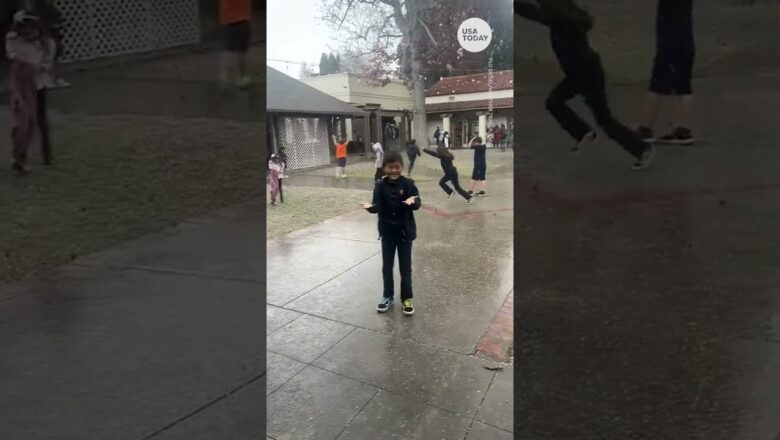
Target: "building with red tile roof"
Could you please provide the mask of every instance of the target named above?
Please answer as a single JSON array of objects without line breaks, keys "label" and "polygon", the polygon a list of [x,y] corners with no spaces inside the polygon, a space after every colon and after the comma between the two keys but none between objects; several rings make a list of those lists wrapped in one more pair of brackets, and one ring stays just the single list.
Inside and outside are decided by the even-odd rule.
[{"label": "building with red tile roof", "polygon": [[431,138],[428,142],[433,142],[433,134],[438,128],[449,133],[450,146],[456,148],[465,147],[472,137],[478,135],[487,140],[488,146],[493,146],[494,133],[498,131],[503,132],[503,140],[510,142],[513,124],[514,70],[499,71],[443,78],[438,82],[426,90],[426,111],[428,118],[428,128]]}]

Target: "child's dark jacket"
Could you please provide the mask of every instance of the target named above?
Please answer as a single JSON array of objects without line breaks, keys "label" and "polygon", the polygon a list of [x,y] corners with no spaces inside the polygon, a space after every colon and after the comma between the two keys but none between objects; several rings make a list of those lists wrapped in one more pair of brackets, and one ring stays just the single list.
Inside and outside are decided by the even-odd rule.
[{"label": "child's dark jacket", "polygon": [[[367,211],[378,215],[378,230],[381,237],[400,232],[403,238],[409,241],[416,240],[416,224],[413,212],[421,208],[421,201],[417,187],[412,179],[400,176],[395,182],[386,177],[377,182],[374,189],[372,205]],[[417,196],[413,205],[407,205],[402,202],[412,196]]]}]

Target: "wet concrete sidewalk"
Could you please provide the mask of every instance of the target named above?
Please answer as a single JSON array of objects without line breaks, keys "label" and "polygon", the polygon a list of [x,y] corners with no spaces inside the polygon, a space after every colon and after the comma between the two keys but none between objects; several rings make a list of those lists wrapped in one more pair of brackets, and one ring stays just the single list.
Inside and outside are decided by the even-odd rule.
[{"label": "wet concrete sidewalk", "polygon": [[[524,95],[514,98],[523,117],[518,117],[517,204],[522,207],[517,216],[517,291],[518,355],[524,368],[518,370],[517,433],[520,438],[567,440],[612,439],[676,439],[777,440],[780,436],[780,301],[779,294],[780,190],[778,137],[773,129],[780,109],[780,86],[775,75],[744,78],[714,78],[697,81],[694,133],[700,140],[695,147],[660,146],[652,169],[639,173],[630,171],[631,160],[618,146],[603,138],[575,157],[566,153],[572,144],[544,110],[544,95]],[[609,88],[615,114],[629,124],[640,111],[642,88]]]},{"label": "wet concrete sidewalk", "polygon": [[[450,199],[433,183],[419,183],[424,208],[416,214],[419,238],[415,243],[413,263],[416,314],[412,317],[403,316],[398,302],[385,314],[377,314],[375,307],[382,295],[381,260],[376,217],[360,209],[268,243],[268,437],[275,440],[382,439],[512,439],[512,365],[499,363],[492,359],[505,359],[511,341],[513,246],[512,183],[510,175],[490,180],[489,195],[469,206],[457,196]],[[503,364],[503,371],[487,369]]]},{"label": "wet concrete sidewalk", "polygon": [[261,344],[265,321],[263,295],[265,287],[262,212],[265,203],[258,201],[227,209],[137,241],[83,258],[39,278],[0,287],[0,423],[3,439],[161,439],[204,440],[258,438],[265,429],[265,355]]}]

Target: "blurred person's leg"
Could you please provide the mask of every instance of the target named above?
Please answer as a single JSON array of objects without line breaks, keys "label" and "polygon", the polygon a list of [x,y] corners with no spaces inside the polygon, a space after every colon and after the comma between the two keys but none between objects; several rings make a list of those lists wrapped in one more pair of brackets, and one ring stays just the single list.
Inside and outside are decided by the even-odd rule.
[{"label": "blurred person's leg", "polygon": [[568,105],[567,102],[579,93],[579,89],[573,80],[567,77],[562,80],[550,93],[546,101],[546,107],[548,111],[556,120],[561,127],[573,138],[578,141],[582,139],[591,129],[588,124],[581,119]]},{"label": "blurred person's leg", "polygon": [[52,157],[50,141],[50,136],[48,120],[48,108],[47,89],[43,88],[37,91],[37,124],[40,134],[40,143],[43,162],[46,165],[52,165]]}]

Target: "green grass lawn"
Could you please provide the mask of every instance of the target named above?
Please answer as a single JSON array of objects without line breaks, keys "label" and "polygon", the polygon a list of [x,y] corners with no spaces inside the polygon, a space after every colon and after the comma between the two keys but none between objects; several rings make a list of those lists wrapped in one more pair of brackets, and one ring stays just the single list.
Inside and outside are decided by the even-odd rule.
[{"label": "green grass lawn", "polygon": [[[218,209],[262,196],[265,157],[260,140],[265,136],[265,124],[208,120],[131,116],[53,115],[52,132],[56,165],[52,168],[41,167],[38,157],[32,157],[33,173],[21,178],[14,175],[5,166],[0,173],[0,234],[0,282],[12,281],[67,262],[78,256],[98,251],[165,228]],[[8,127],[7,110],[0,109],[0,126]],[[8,140],[4,137],[0,142],[0,150],[9,152]]]},{"label": "green grass lawn", "polygon": [[271,240],[326,220],[358,209],[361,202],[370,202],[372,195],[371,191],[333,188],[321,188],[286,186],[284,188],[285,203],[274,206],[267,204],[267,239]]}]

